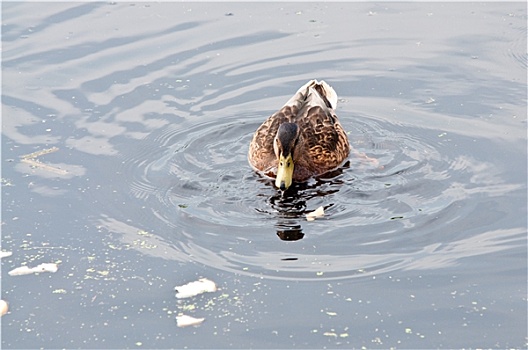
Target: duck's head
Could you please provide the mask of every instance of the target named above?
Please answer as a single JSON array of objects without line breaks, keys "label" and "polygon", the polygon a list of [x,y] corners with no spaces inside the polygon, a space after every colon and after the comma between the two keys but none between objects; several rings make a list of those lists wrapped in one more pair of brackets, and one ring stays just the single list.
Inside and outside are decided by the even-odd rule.
[{"label": "duck's head", "polygon": [[274,141],[274,150],[277,157],[277,174],[275,183],[276,187],[284,191],[291,186],[293,178],[294,168],[294,153],[300,137],[299,127],[293,123],[282,123],[278,129]]}]

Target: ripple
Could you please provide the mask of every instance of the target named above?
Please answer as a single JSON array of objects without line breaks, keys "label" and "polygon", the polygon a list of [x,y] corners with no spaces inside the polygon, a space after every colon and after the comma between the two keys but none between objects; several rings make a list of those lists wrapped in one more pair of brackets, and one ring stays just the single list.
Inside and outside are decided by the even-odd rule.
[{"label": "ripple", "polygon": [[[527,38],[526,17],[526,12],[518,16],[524,20],[520,25],[514,27],[515,32],[516,36],[510,41],[510,48],[506,51],[506,55],[514,61],[520,68],[526,69],[528,60],[528,56],[526,48],[527,43],[526,38]],[[514,14],[510,14],[510,17],[514,17]]]},{"label": "ripple", "polygon": [[[246,153],[252,134],[261,122],[246,114],[195,122],[185,121],[162,128],[143,140],[142,151],[129,156],[123,163],[133,178],[129,192],[151,210],[149,221],[158,227],[162,240],[170,242],[171,258],[182,261],[192,261],[223,270],[268,278],[297,280],[350,278],[411,268],[434,246],[449,242],[456,244],[457,234],[439,236],[434,227],[463,224],[466,215],[475,208],[463,204],[465,199],[479,189],[489,194],[491,183],[501,182],[493,175],[493,166],[468,157],[449,158],[442,153],[443,145],[436,134],[407,125],[395,124],[370,116],[355,116],[353,123],[342,117],[354,149],[348,163],[330,176],[323,176],[303,184],[295,184],[291,192],[281,196],[274,188],[272,181],[253,172],[247,162]],[[308,223],[303,215],[322,205],[325,209],[325,218]],[[506,192],[514,189],[503,187]]]},{"label": "ripple", "polygon": [[253,201],[257,190],[250,185],[255,182],[256,176],[247,166],[245,152],[251,136],[248,132],[253,126],[249,126],[235,118],[224,118],[220,123],[216,120],[195,124],[191,126],[185,123],[162,130],[150,140],[152,147],[145,152],[146,159],[130,159],[129,163],[135,167],[131,171],[137,176],[131,185],[133,195],[140,199],[147,199],[153,196],[166,210],[166,224],[174,225],[173,217],[182,209],[187,213],[193,212],[193,217],[223,224],[239,225],[241,216],[253,216],[255,211],[249,209],[248,201]]},{"label": "ripple", "polygon": [[[170,31],[175,44],[158,55],[152,55],[142,67],[131,65],[117,72],[111,71],[81,85],[92,100],[110,111],[108,99],[117,93],[124,102],[126,113],[117,119],[125,129],[131,120],[142,123],[136,126],[144,137],[122,152],[118,172],[127,176],[123,184],[141,216],[137,218],[137,227],[152,233],[166,252],[157,254],[166,258],[248,275],[291,280],[352,278],[407,269],[434,268],[435,264],[424,257],[458,245],[461,239],[471,239],[478,235],[469,233],[464,237],[463,230],[470,230],[475,220],[490,221],[479,206],[492,205],[493,198],[519,189],[519,184],[506,184],[497,166],[460,150],[465,144],[472,151],[477,140],[491,149],[491,138],[505,138],[502,131],[497,135],[493,124],[468,118],[469,110],[455,109],[465,117],[454,119],[449,112],[459,104],[446,103],[447,109],[435,109],[429,102],[402,107],[393,96],[403,88],[414,94],[431,86],[443,86],[445,68],[429,64],[424,71],[437,73],[431,76],[414,76],[417,62],[411,60],[387,73],[387,61],[377,60],[377,49],[366,59],[353,55],[356,48],[370,47],[364,40],[343,44],[339,37],[317,44],[308,36],[300,38],[287,31],[258,30],[249,36],[236,36],[217,42],[194,40],[229,18],[197,22],[190,18],[188,24]],[[310,78],[324,78],[335,83],[337,91],[358,96],[342,96],[338,112],[354,149],[347,163],[339,171],[296,185],[284,197],[276,191],[271,180],[252,171],[247,161],[247,149],[253,133],[262,121],[300,85]],[[320,206],[325,207],[325,217],[308,223],[304,215]],[[112,90],[116,82],[130,77],[142,77],[130,80],[126,91]],[[110,228],[125,226],[103,218],[102,226]],[[448,85],[445,94],[459,97],[461,91]],[[463,258],[463,249],[458,256],[455,249],[449,261]],[[308,76],[306,62],[319,76]],[[362,109],[347,103],[353,99],[355,104],[367,103]],[[142,52],[150,48],[150,40],[145,40]],[[248,46],[259,46],[259,51],[246,50]]]}]

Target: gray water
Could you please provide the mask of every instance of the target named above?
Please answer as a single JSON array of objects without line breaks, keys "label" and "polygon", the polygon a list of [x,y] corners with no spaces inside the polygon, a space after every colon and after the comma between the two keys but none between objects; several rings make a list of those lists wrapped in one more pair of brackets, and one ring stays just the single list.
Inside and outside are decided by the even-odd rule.
[{"label": "gray water", "polygon": [[[2,348],[525,348],[527,344],[527,252],[526,3],[504,3],[27,3],[3,2],[2,11],[2,250],[14,253],[2,261],[2,298],[10,303],[10,312],[1,318]],[[312,78],[328,81],[339,95],[337,113],[355,151],[341,171],[296,186],[288,195],[280,196],[270,180],[252,172],[245,155],[254,130],[302,85]],[[173,287],[202,277],[215,281],[221,290],[188,299],[176,300]],[[59,272],[10,277],[7,272],[21,265],[35,266],[47,262],[59,262]],[[199,327],[178,328],[174,319],[180,313],[206,319]],[[325,216],[309,223],[304,214],[324,206]],[[50,152],[30,158],[41,164],[25,162],[22,156],[45,150]]]}]

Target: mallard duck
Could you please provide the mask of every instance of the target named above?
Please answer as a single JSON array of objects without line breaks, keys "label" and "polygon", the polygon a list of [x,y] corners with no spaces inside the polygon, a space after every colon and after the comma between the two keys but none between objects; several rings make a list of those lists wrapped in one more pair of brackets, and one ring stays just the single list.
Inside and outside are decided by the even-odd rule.
[{"label": "mallard duck", "polygon": [[350,148],[348,138],[335,113],[337,101],[337,95],[332,87],[323,81],[311,80],[299,89],[296,93],[280,110],[269,117],[256,131],[249,147],[248,158],[249,162],[254,169],[274,178],[276,187],[284,191],[291,186],[292,182],[302,182],[307,180],[311,177],[319,175],[335,169],[340,166],[349,154]]}]

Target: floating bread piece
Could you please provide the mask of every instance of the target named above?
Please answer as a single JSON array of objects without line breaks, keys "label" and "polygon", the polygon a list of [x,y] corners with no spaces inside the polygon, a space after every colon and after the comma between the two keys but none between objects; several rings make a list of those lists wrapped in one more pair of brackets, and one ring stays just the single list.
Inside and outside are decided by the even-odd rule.
[{"label": "floating bread piece", "polygon": [[49,272],[53,273],[57,272],[59,266],[55,263],[44,263],[32,268],[30,268],[27,266],[23,266],[13,269],[7,273],[11,276],[17,276],[30,274],[34,273],[38,273]]},{"label": "floating bread piece", "polygon": [[321,206],[314,211],[307,214],[306,213],[306,217],[307,221],[312,221],[316,219],[324,216],[324,208],[325,207]]},{"label": "floating bread piece", "polygon": [[1,316],[5,315],[8,311],[8,303],[6,301],[2,300],[0,300],[0,316]]},{"label": "floating bread piece", "polygon": [[178,298],[187,298],[195,296],[203,293],[210,292],[216,292],[217,288],[216,284],[212,281],[206,278],[202,278],[197,281],[191,282],[187,284],[180,286],[176,286],[175,289],[177,293],[176,296]]},{"label": "floating bread piece", "polygon": [[12,252],[6,251],[0,251],[0,258],[3,258],[8,257],[12,255]]},{"label": "floating bread piece", "polygon": [[205,319],[206,318],[195,318],[191,316],[185,315],[180,315],[176,317],[177,325],[179,327],[196,326],[201,324]]}]

